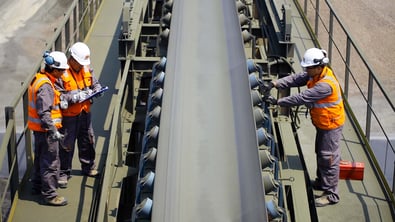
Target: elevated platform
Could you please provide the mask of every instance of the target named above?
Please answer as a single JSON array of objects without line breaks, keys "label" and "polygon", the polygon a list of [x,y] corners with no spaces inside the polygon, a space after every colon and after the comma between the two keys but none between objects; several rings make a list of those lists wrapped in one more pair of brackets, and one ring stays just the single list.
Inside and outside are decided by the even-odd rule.
[{"label": "elevated platform", "polygon": [[[343,136],[341,144],[341,159],[362,162],[365,164],[364,177],[363,181],[357,180],[347,180],[341,179],[339,183],[340,197],[340,202],[335,205],[331,205],[321,208],[316,208],[317,217],[320,222],[340,221],[394,221],[394,212],[390,209],[390,204],[384,195],[383,188],[375,171],[374,166],[370,161],[364,147],[363,141],[360,140],[356,131],[355,126],[352,125],[351,116],[348,116],[343,131]],[[298,113],[298,119],[300,122],[297,132],[305,164],[308,170],[309,180],[315,180],[316,164],[314,147],[315,129],[311,123],[310,116],[306,116],[304,110]],[[295,73],[301,71],[301,67],[299,65],[304,53],[308,48],[315,47],[313,41],[308,33],[308,30],[297,10],[295,5],[291,3],[292,13],[292,41],[296,44],[294,62]],[[314,195],[319,195],[323,191],[314,191]],[[294,89],[293,93],[297,93],[297,89]],[[295,153],[290,153],[291,157]]]},{"label": "elevated platform", "polygon": [[[18,197],[17,202],[10,215],[9,221],[58,221],[58,220],[71,222],[78,221],[93,221],[93,216],[96,212],[101,190],[98,189],[101,185],[103,179],[102,177],[107,157],[107,153],[112,119],[114,110],[115,97],[117,93],[117,84],[119,84],[120,68],[120,63],[118,59],[118,40],[119,34],[123,0],[104,0],[100,8],[91,30],[85,41],[91,50],[91,62],[94,69],[95,75],[104,86],[110,87],[103,97],[94,100],[92,107],[92,122],[96,138],[96,158],[98,169],[102,174],[95,178],[83,176],[80,170],[80,165],[76,151],[74,156],[72,176],[66,189],[58,189],[59,194],[65,196],[68,201],[68,206],[56,207],[42,205],[42,197],[31,195],[31,185],[29,182],[22,187]],[[117,168],[120,177],[114,176],[113,180],[114,196],[119,195],[121,189],[120,185],[128,169],[127,168]],[[108,214],[112,214],[117,211],[117,206],[109,205],[109,210]],[[119,200],[115,198],[114,202],[118,205]],[[103,201],[112,202],[107,200],[100,200]]]},{"label": "elevated platform", "polygon": [[[104,177],[111,177],[110,183],[111,187],[107,199],[100,199],[101,193],[100,188],[104,182],[103,174],[96,178],[82,176],[80,171],[78,157],[74,156],[72,177],[67,189],[59,189],[59,193],[68,199],[69,205],[62,207],[54,207],[42,205],[40,196],[32,196],[30,192],[30,182],[20,188],[16,202],[11,210],[9,220],[17,222],[24,221],[94,221],[95,215],[105,215],[106,221],[118,221],[117,216],[121,214],[129,215],[133,212],[123,210],[131,208],[123,206],[133,201],[123,199],[122,188],[135,189],[133,185],[128,187],[125,183],[125,177],[130,176],[131,169],[126,166],[106,165],[109,149],[116,149],[109,145],[111,126],[117,94],[122,92],[118,91],[122,70],[118,57],[118,39],[120,32],[122,13],[123,0],[103,0],[102,4],[86,41],[92,52],[92,64],[99,81],[110,88],[103,97],[95,101],[92,108],[93,116],[93,125],[96,136],[96,158],[99,171],[111,168],[114,173]],[[314,193],[319,195],[319,191],[313,191],[306,181],[315,177],[315,163],[314,142],[315,130],[311,124],[310,119],[305,117],[304,112],[298,114],[299,126],[297,132],[298,141],[292,141],[295,135],[288,118],[279,119],[280,130],[285,138],[290,138],[284,151],[285,159],[282,163],[282,184],[292,189],[293,212],[288,221],[321,221],[325,222],[338,221],[394,221],[394,214],[380,184],[373,167],[353,126],[348,118],[343,131],[342,148],[342,159],[364,162],[365,166],[364,180],[340,180],[340,200],[338,204],[320,208],[311,207]],[[289,1],[292,13],[292,28],[291,39],[295,43],[294,56],[294,68],[296,72],[302,71],[299,64],[305,50],[314,47],[314,43],[293,1]],[[123,123],[122,133],[129,134],[133,123],[136,119],[134,113],[123,112]],[[127,147],[130,140],[120,142]],[[125,61],[133,62],[133,59],[124,57]],[[104,203],[105,208],[98,207]],[[127,101],[131,104],[136,101]],[[306,165],[307,171],[303,170]]]}]

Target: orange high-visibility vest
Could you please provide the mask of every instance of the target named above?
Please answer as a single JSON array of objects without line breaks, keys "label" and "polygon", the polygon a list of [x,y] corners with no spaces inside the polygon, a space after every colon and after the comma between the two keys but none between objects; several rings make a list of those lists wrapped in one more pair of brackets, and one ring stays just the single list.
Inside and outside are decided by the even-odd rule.
[{"label": "orange high-visibility vest", "polygon": [[342,98],[340,85],[339,84],[331,69],[325,67],[321,73],[318,78],[312,78],[308,81],[307,86],[309,88],[313,87],[316,83],[324,82],[330,85],[332,89],[332,94],[329,96],[317,101],[313,104],[313,108],[310,109],[310,113],[312,120],[313,125],[321,129],[328,130],[337,128],[345,123],[345,116],[343,100]]},{"label": "orange high-visibility vest", "polygon": [[46,132],[47,129],[42,128],[42,122],[38,114],[36,105],[37,101],[37,93],[39,89],[43,84],[47,83],[51,85],[55,93],[54,98],[51,114],[52,119],[55,126],[58,129],[62,127],[61,120],[62,122],[62,117],[60,108],[59,103],[60,105],[60,93],[54,88],[53,84],[50,79],[46,74],[41,73],[37,73],[34,80],[32,82],[29,87],[28,102],[28,128],[34,131]]},{"label": "orange high-visibility vest", "polygon": [[[66,70],[66,71],[61,77],[63,82],[63,86],[65,90],[69,92],[73,91],[78,92],[78,90],[82,90],[92,85],[92,75],[90,71],[88,66],[84,66],[78,73],[73,72],[71,69]],[[74,116],[78,115],[83,111],[90,112],[90,110],[91,102],[88,100],[81,103],[79,103],[69,104],[68,108],[67,109],[63,109],[62,112],[63,116]]]}]

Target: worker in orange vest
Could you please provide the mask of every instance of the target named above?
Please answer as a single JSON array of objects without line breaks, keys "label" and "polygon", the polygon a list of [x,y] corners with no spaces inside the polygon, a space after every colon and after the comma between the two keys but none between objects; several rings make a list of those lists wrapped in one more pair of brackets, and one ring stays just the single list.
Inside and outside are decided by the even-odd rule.
[{"label": "worker in orange vest", "polygon": [[342,131],[345,120],[345,114],[340,85],[332,71],[327,65],[330,62],[326,55],[326,51],[316,48],[310,48],[305,53],[301,65],[304,68],[304,72],[298,74],[292,75],[270,82],[265,90],[269,90],[273,87],[280,89],[284,89],[292,87],[307,86],[307,89],[301,93],[277,99],[271,96],[266,99],[267,102],[281,106],[287,107],[291,106],[306,105],[310,110],[312,122],[316,129],[315,147],[317,168],[316,175],[317,177],[313,183],[313,188],[324,191],[322,195],[315,199],[315,206],[320,207],[339,202],[339,197],[338,186],[340,166],[340,140],[342,136]]},{"label": "worker in orange vest", "polygon": [[90,50],[86,44],[81,42],[77,42],[71,46],[69,50],[70,54],[68,61],[70,68],[56,83],[56,87],[61,93],[63,103],[67,104],[62,109],[63,118],[61,132],[66,136],[60,150],[61,169],[58,183],[61,188],[66,188],[69,180],[72,168],[72,160],[74,153],[76,140],[77,142],[79,159],[81,164],[82,174],[93,177],[98,174],[95,162],[95,139],[94,132],[91,121],[91,109],[92,99],[89,97],[103,88],[93,74],[93,71],[90,67]]},{"label": "worker in orange vest", "polygon": [[63,139],[63,135],[58,130],[61,126],[62,117],[60,107],[60,93],[54,87],[54,81],[58,78],[69,68],[66,56],[63,52],[54,51],[50,53],[46,52],[44,55],[44,62],[45,66],[43,70],[36,74],[29,87],[28,94],[29,101],[28,106],[28,128],[33,131],[34,139],[34,166],[32,180],[32,193],[43,195],[45,204],[58,206],[62,206],[68,203],[64,197],[58,195],[57,191],[58,185],[58,177],[60,165],[59,158],[59,141]]}]

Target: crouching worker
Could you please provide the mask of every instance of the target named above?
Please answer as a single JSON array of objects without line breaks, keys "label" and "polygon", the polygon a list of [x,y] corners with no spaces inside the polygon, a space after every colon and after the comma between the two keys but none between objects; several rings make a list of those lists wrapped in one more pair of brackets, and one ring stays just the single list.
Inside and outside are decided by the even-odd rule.
[{"label": "crouching worker", "polygon": [[67,200],[63,197],[58,195],[57,191],[58,185],[58,178],[60,166],[59,155],[59,141],[63,140],[63,135],[58,130],[61,126],[60,93],[54,87],[54,83],[56,79],[61,77],[65,70],[69,68],[66,56],[63,52],[54,51],[54,52],[44,54],[44,62],[45,66],[43,70],[36,74],[29,87],[28,94],[29,99],[28,112],[28,128],[33,131],[34,139],[34,165],[32,181],[32,194],[41,194],[44,198],[44,203],[48,205],[59,206],[67,205]]}]

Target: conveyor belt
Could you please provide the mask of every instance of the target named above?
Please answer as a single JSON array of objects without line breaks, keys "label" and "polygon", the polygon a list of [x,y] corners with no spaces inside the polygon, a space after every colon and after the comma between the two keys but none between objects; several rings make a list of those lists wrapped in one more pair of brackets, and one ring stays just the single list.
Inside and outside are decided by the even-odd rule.
[{"label": "conveyor belt", "polygon": [[[92,51],[92,63],[99,80],[110,88],[108,93],[93,105],[93,122],[96,135],[97,162],[102,175],[96,179],[82,176],[79,170],[78,158],[74,159],[72,177],[68,188],[59,190],[69,201],[69,205],[62,207],[52,207],[40,204],[40,197],[30,195],[30,184],[20,187],[9,221],[130,221],[136,212],[136,206],[140,207],[136,201],[139,163],[144,135],[144,117],[147,108],[144,99],[147,95],[153,64],[163,56],[167,57],[159,131],[155,184],[152,196],[153,208],[147,218],[133,218],[137,221],[267,221],[266,205],[268,198],[278,197],[284,211],[283,221],[393,221],[394,213],[353,125],[348,119],[343,132],[342,149],[342,158],[365,162],[364,181],[340,180],[341,199],[338,204],[316,209],[313,203],[313,195],[319,193],[310,189],[309,180],[315,177],[314,129],[303,113],[298,113],[298,130],[286,115],[270,116],[275,135],[276,148],[281,150],[281,157],[276,157],[277,178],[282,189],[280,193],[265,194],[258,155],[255,122],[251,100],[246,60],[253,55],[252,41],[243,45],[242,35],[235,5],[230,1],[197,0],[193,1],[174,1],[171,23],[171,32],[168,47],[164,50],[157,32],[161,27],[156,17],[166,1],[130,1],[131,33],[121,33],[120,27],[126,28],[123,12],[129,12],[122,0],[104,0],[86,40]],[[291,39],[294,46],[289,42],[282,42],[280,51],[293,56],[293,69],[297,72],[301,70],[298,64],[304,51],[315,45],[293,1],[276,0],[274,5],[281,5],[286,2],[292,14],[290,18],[292,25]],[[270,57],[263,39],[255,39],[260,56],[254,60],[264,67]],[[285,71],[283,67],[272,66],[270,78],[277,78],[276,70]],[[251,30],[257,37],[260,30],[255,19]],[[282,11],[272,9],[271,14]],[[255,10],[254,18],[260,18]],[[156,47],[161,47],[159,54]]]},{"label": "conveyor belt", "polygon": [[261,177],[251,100],[246,61],[237,11],[233,1],[219,1],[206,0],[202,1],[175,1],[173,7],[164,88],[156,170],[152,221],[225,221],[266,221],[263,187]]}]

